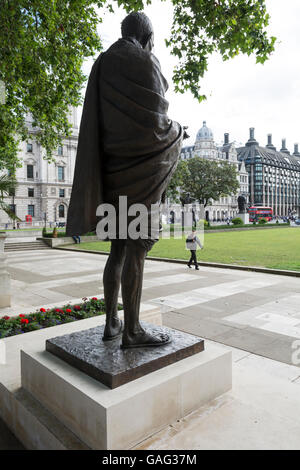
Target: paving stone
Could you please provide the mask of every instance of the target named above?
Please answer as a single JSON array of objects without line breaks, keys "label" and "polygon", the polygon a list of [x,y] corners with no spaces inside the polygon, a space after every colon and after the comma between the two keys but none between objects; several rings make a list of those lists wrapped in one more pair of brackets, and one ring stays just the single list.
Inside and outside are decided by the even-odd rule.
[{"label": "paving stone", "polygon": [[60,287],[55,287],[55,292],[59,292],[68,296],[73,297],[77,296],[88,297],[94,295],[94,293],[98,291],[103,290],[102,286],[102,282],[100,285],[100,280],[99,278],[98,282],[89,282],[87,283],[83,282],[81,283],[61,285]]}]

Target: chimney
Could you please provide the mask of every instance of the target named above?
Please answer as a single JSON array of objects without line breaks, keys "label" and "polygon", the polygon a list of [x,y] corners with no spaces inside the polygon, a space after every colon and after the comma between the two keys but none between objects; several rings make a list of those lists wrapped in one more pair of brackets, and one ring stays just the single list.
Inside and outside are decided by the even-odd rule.
[{"label": "chimney", "polygon": [[267,136],[268,140],[267,146],[266,147],[272,150],[276,150],[275,146],[272,143],[272,134],[268,134]]},{"label": "chimney", "polygon": [[225,146],[227,144],[229,144],[229,133],[225,133],[224,136],[224,142]]},{"label": "chimney", "polygon": [[282,149],[281,147],[280,152],[288,154],[290,154],[290,153],[286,147],[286,140],[284,137],[282,140]]},{"label": "chimney", "polygon": [[298,143],[295,143],[294,146],[294,151],[293,155],[298,156],[300,156],[300,154],[298,148]]},{"label": "chimney", "polygon": [[250,133],[250,134],[248,142],[247,141],[246,146],[257,145],[258,145],[258,143],[255,139],[254,134],[254,130],[256,130],[252,127],[249,129]]}]

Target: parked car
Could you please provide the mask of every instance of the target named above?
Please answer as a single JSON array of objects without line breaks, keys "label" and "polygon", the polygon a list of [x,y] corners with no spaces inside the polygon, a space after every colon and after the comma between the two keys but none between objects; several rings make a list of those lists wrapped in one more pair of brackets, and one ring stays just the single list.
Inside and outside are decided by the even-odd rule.
[{"label": "parked car", "polygon": [[296,225],[300,225],[300,218],[299,218],[295,220],[295,223]]}]

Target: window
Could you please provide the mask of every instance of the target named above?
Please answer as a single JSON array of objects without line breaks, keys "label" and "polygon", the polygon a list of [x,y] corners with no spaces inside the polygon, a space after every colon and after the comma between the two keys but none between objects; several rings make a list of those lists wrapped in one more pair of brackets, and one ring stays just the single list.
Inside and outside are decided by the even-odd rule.
[{"label": "window", "polygon": [[16,214],[16,205],[14,204],[10,204],[9,207],[10,210],[15,214]]},{"label": "window", "polygon": [[63,166],[59,166],[58,169],[58,180],[60,181],[64,181],[64,168]]},{"label": "window", "polygon": [[28,188],[28,197],[34,197],[34,188]]},{"label": "window", "polygon": [[34,169],[33,165],[27,165],[27,179],[33,179],[34,176],[33,171]]},{"label": "window", "polygon": [[30,216],[34,217],[34,211],[35,213],[34,208],[36,206],[32,205],[28,205],[28,215],[32,215]]},{"label": "window", "polygon": [[65,189],[59,189],[59,197],[63,197],[64,199],[65,195]]},{"label": "window", "polygon": [[65,216],[65,206],[61,204],[60,206],[59,204],[59,216],[60,218],[64,218]]},{"label": "window", "polygon": [[58,155],[61,156],[63,155],[63,147],[60,145],[58,148]]},{"label": "window", "polygon": [[32,153],[33,151],[33,147],[32,143],[27,143],[27,152]]}]

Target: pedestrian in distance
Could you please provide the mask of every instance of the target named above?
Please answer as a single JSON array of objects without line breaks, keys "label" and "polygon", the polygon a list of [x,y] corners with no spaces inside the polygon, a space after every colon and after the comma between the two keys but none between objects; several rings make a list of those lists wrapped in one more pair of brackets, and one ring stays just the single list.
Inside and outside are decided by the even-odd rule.
[{"label": "pedestrian in distance", "polygon": [[203,247],[198,237],[197,236],[196,231],[197,230],[193,229],[190,235],[189,234],[186,240],[186,248],[191,251],[191,256],[189,262],[188,261],[188,266],[190,269],[193,262],[195,266],[195,270],[199,270],[196,253],[197,247],[198,244],[201,250]]}]

